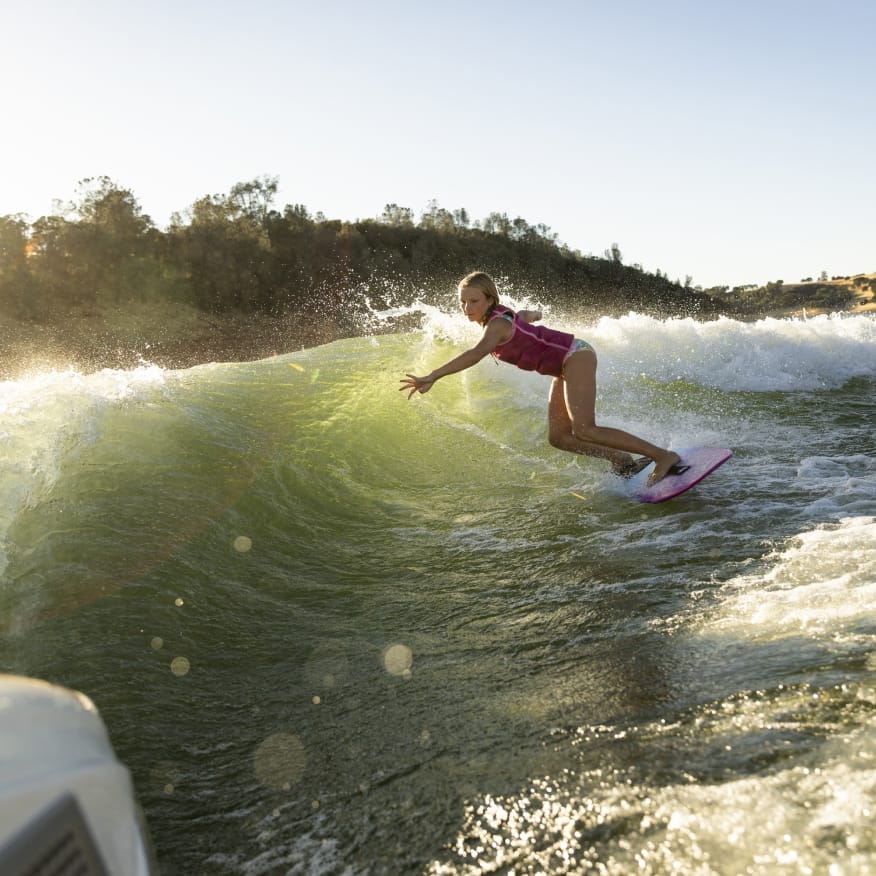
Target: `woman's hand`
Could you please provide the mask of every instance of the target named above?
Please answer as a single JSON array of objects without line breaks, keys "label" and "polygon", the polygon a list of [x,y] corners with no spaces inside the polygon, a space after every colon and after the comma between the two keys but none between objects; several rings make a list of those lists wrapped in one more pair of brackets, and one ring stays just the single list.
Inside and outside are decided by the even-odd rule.
[{"label": "woman's hand", "polygon": [[408,373],[405,378],[400,381],[402,385],[399,387],[399,391],[408,391],[408,400],[417,392],[424,393],[429,391],[434,384],[435,380],[432,376],[418,377]]},{"label": "woman's hand", "polygon": [[541,311],[535,310],[520,310],[517,314],[520,319],[528,323],[533,323],[542,320],[542,315]]}]

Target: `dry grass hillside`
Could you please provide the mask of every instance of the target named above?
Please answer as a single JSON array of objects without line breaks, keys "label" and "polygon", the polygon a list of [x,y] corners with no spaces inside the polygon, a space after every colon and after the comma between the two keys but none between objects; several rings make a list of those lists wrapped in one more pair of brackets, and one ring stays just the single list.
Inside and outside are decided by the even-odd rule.
[{"label": "dry grass hillside", "polygon": [[[854,307],[853,312],[876,311],[876,273],[857,275],[857,276],[845,282],[851,283],[858,294],[858,302]],[[864,277],[869,283],[869,288],[865,291],[861,291],[862,285],[859,280]]]},{"label": "dry grass hillside", "polygon": [[[785,292],[803,300],[808,299],[814,301],[820,297],[819,292],[825,291],[839,293],[845,292],[855,302],[845,310],[850,313],[876,312],[876,273],[862,274],[829,280],[818,280],[793,284],[787,282],[784,286]],[[805,309],[808,315],[827,312],[828,308],[821,308],[808,305]],[[803,309],[799,308],[793,312],[797,315],[802,315]]]}]

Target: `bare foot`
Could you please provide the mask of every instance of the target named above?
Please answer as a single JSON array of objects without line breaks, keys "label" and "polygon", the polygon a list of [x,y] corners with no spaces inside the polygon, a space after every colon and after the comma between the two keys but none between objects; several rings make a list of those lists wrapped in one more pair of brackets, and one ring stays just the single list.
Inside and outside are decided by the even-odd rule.
[{"label": "bare foot", "polygon": [[648,484],[651,485],[655,484],[664,478],[673,466],[682,461],[678,454],[671,451],[667,451],[655,459],[655,468],[648,479]]}]

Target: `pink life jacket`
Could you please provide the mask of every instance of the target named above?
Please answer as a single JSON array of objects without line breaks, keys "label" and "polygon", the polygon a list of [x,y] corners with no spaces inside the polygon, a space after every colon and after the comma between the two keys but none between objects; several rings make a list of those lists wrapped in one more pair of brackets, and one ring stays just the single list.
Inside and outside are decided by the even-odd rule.
[{"label": "pink life jacket", "polygon": [[572,334],[525,322],[512,310],[499,304],[494,309],[488,320],[512,317],[512,334],[508,341],[496,347],[493,354],[498,359],[522,369],[562,378],[564,361],[571,348],[574,338]]}]

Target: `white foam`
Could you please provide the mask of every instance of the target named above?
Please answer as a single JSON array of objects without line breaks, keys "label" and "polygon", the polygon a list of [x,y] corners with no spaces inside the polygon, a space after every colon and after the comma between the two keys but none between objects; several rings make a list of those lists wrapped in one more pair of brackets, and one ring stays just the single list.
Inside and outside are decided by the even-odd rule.
[{"label": "white foam", "polygon": [[721,590],[721,603],[715,614],[704,622],[703,631],[719,633],[731,632],[748,638],[773,640],[797,635],[854,638],[858,631],[872,630],[876,622],[873,606],[876,602],[876,517],[847,518],[836,524],[821,525],[800,534],[781,550],[767,559],[768,568],[731,579]]},{"label": "white foam", "polygon": [[[811,758],[803,757],[795,765],[767,774],[720,782],[641,784],[622,770],[593,769],[578,776],[568,769],[559,775],[536,778],[514,795],[488,795],[466,802],[462,827],[444,851],[423,870],[432,876],[503,871],[521,861],[527,862],[526,872],[594,872],[622,876],[633,872],[695,874],[728,873],[870,873],[874,862],[871,832],[876,773],[872,766],[873,740],[869,731],[857,731],[835,746],[831,742]],[[718,724],[708,729],[727,739],[730,749],[740,734],[739,726]],[[603,726],[598,729],[621,741],[627,733]]]},{"label": "white foam", "polygon": [[822,316],[811,319],[765,319],[754,322],[742,322],[725,318],[701,323],[690,318],[659,320],[636,313],[618,319],[604,318],[591,328],[567,327],[593,342],[599,352],[603,378],[612,378],[616,373],[645,375],[653,379],[668,382],[679,379],[727,391],[793,391],[838,388],[854,377],[876,378],[876,318],[868,315],[845,315]]},{"label": "white foam", "polygon": [[72,370],[61,372],[52,371],[21,380],[0,383],[0,417],[4,421],[0,436],[0,575],[5,569],[8,561],[6,540],[9,527],[22,509],[34,505],[48,495],[56,481],[62,466],[80,447],[94,442],[100,434],[103,416],[109,407],[135,399],[143,393],[165,385],[165,372],[157,366],[145,365],[129,371],[107,369],[87,376]]},{"label": "white foam", "polygon": [[[748,323],[722,317],[705,323],[690,318],[662,320],[635,313],[619,318],[601,318],[594,324],[556,317],[546,310],[544,323],[592,342],[599,357],[599,385],[604,390],[616,391],[618,387],[645,378],[665,384],[681,381],[723,391],[784,392],[823,390],[841,387],[854,378],[876,379],[876,317],[868,314],[819,316],[811,319],[764,319]],[[422,315],[422,344],[417,351],[424,366],[434,367],[435,359],[453,350],[441,349],[441,341],[463,350],[476,344],[482,329],[466,321],[461,314],[426,305],[415,305]],[[511,307],[534,307],[538,304],[525,299],[515,300],[505,297]]]}]

